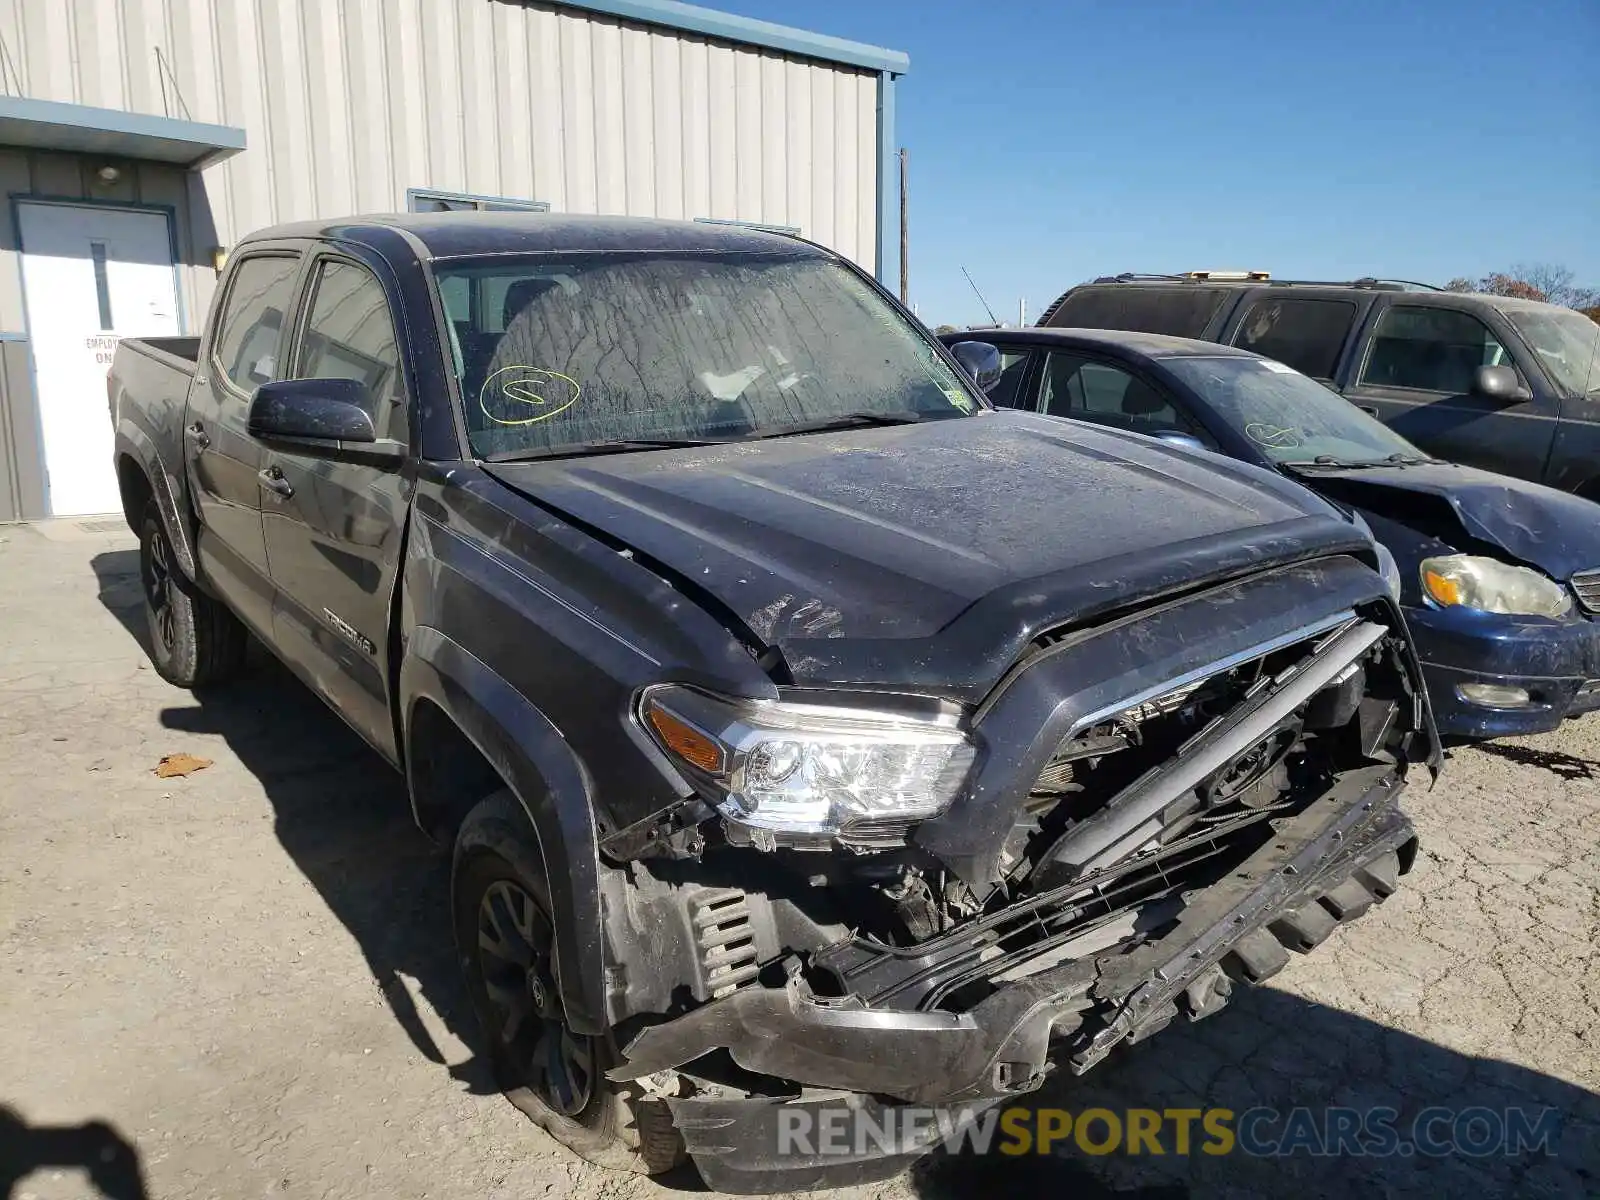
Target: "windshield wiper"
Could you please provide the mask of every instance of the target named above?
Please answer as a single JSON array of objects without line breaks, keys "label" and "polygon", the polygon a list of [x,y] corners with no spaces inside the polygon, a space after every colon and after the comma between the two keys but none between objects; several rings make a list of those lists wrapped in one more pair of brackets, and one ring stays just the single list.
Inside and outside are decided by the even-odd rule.
[{"label": "windshield wiper", "polygon": [[1390,465],[1405,466],[1418,465],[1438,461],[1430,458],[1401,452],[1397,452],[1381,459],[1363,460],[1349,460],[1326,454],[1318,455],[1312,460],[1291,461],[1281,464],[1292,469],[1313,469],[1320,468],[1336,470],[1355,469],[1365,469]]},{"label": "windshield wiper", "polygon": [[803,434],[870,426],[883,426],[916,423],[929,418],[929,414],[910,410],[901,410],[893,412],[872,412],[866,411],[840,414],[827,418],[748,435],[743,440],[757,440]]},{"label": "windshield wiper", "polygon": [[601,440],[553,446],[504,451],[484,456],[481,461],[491,463],[521,462],[648,450],[723,445],[730,444],[730,439],[660,438],[656,439],[631,439]]}]

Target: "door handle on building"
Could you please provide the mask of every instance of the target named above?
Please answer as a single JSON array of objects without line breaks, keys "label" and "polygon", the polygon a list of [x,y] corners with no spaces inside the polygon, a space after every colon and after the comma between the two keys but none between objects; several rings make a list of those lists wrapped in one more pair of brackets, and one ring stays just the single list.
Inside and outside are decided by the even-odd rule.
[{"label": "door handle on building", "polygon": [[295,490],[283,473],[280,467],[274,465],[265,468],[258,472],[258,478],[263,486],[280,497],[287,498],[292,497]]}]

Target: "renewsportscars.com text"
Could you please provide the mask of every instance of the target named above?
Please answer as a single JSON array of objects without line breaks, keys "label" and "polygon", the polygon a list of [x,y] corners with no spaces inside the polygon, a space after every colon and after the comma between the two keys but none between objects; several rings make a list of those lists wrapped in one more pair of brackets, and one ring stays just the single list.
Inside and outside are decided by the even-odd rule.
[{"label": "renewsportscars.com text", "polygon": [[981,1111],[901,1107],[870,1113],[844,1105],[838,1108],[779,1110],[778,1155],[865,1155],[941,1145],[948,1153],[1020,1155],[1076,1152],[1091,1155],[1247,1155],[1259,1157],[1511,1156],[1552,1153],[1560,1131],[1560,1114],[1554,1109],[1429,1106],[1404,1117],[1396,1108],[1253,1108],[1241,1111],[1224,1108],[1107,1109],[991,1108]]}]

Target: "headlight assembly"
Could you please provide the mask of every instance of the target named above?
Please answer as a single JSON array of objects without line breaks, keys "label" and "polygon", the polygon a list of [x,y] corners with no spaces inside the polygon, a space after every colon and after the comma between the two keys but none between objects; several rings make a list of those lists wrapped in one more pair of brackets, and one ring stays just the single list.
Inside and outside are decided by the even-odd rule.
[{"label": "headlight assembly", "polygon": [[1563,586],[1537,571],[1504,563],[1491,558],[1466,555],[1451,555],[1425,559],[1419,567],[1424,594],[1441,606],[1458,606],[1502,614],[1562,617],[1572,610],[1572,598]]},{"label": "headlight assembly", "polygon": [[953,716],[923,716],[804,703],[736,700],[673,684],[648,688],[638,705],[641,721],[679,769],[698,785],[728,821],[730,834],[766,850],[781,844],[805,848],[824,848],[834,839],[863,846],[896,843],[909,824],[941,814],[954,799],[974,758],[974,747]]}]

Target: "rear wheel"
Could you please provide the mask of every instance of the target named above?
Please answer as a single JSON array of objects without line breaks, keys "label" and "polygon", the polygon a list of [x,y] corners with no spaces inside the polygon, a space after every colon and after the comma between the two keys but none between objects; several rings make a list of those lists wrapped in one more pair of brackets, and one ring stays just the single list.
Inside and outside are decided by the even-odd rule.
[{"label": "rear wheel", "polygon": [[158,508],[152,501],[146,508],[140,531],[140,570],[153,665],[164,679],[181,687],[194,687],[223,680],[237,673],[245,659],[246,631],[234,615],[218,601],[206,595],[177,568],[174,553]]},{"label": "rear wheel", "polygon": [[527,818],[509,792],[501,792],[478,805],[464,822],[456,842],[452,885],[453,913],[458,954],[472,1002],[484,1034],[486,1054],[505,1096],[546,1132],[586,1160],[611,1169],[643,1174],[663,1172],[683,1160],[683,1144],[664,1101],[647,1098],[635,1083],[614,1083],[604,1073],[621,1060],[611,1035],[580,1035],[567,1026],[556,980],[554,932],[546,882],[537,851],[525,833]]}]

